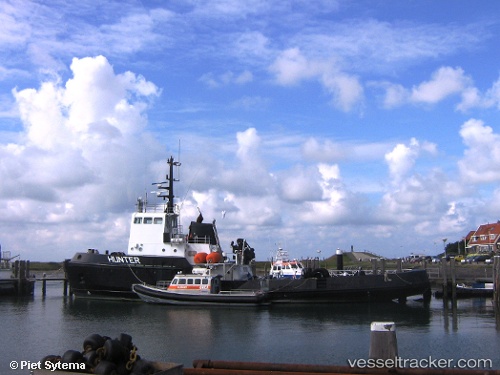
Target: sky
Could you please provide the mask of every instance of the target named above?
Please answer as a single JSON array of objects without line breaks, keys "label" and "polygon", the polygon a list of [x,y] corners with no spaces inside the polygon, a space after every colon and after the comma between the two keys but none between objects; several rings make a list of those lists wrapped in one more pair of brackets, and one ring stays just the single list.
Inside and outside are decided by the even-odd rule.
[{"label": "sky", "polygon": [[441,253],[446,243],[460,241],[471,229],[500,219],[500,2],[363,0],[314,1],[220,0],[125,1],[6,1],[0,3],[0,242],[3,250],[33,261],[61,261],[89,248],[126,252],[130,221],[138,196],[156,203],[153,182],[164,180],[170,155],[181,162],[175,192],[185,230],[201,211],[207,223],[215,219],[224,251],[234,239],[245,238],[255,250],[259,261],[269,259],[280,246],[293,257],[330,257],[337,249],[373,252],[388,257]]}]

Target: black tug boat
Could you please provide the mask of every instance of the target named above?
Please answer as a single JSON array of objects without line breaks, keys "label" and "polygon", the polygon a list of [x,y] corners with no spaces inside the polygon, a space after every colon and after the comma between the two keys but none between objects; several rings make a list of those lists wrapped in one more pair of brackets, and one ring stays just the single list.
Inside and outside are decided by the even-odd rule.
[{"label": "black tug boat", "polygon": [[188,235],[184,234],[179,223],[179,208],[174,202],[174,166],[181,166],[172,157],[168,159],[169,173],[164,182],[154,183],[161,191],[157,196],[163,199],[164,203],[160,205],[150,205],[139,197],[136,212],[132,214],[129,242],[127,253],[115,252],[101,254],[98,250],[90,249],[86,252],[76,253],[71,260],[66,260],[64,264],[71,291],[77,297],[83,297],[113,299],[139,299],[131,288],[133,283],[145,283],[155,285],[158,281],[172,280],[177,273],[190,273],[195,263],[195,256],[201,252],[218,260],[223,259],[215,223],[203,223],[201,212],[197,220],[190,223]]}]

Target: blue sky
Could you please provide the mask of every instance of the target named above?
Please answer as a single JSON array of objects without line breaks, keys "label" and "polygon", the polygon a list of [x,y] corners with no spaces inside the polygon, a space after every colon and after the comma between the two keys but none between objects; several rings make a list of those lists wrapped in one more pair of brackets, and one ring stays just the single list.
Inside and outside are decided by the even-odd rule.
[{"label": "blue sky", "polygon": [[151,183],[163,178],[169,155],[180,156],[181,164],[177,194],[185,227],[196,217],[198,206],[207,220],[216,219],[224,249],[228,250],[230,241],[243,236],[255,247],[258,259],[265,260],[281,245],[294,257],[331,256],[338,249],[369,250],[392,258],[416,253],[436,254],[443,249],[443,239],[454,243],[482,223],[500,220],[500,110],[499,3],[495,1],[468,2],[464,1],[217,1],[119,1],[113,2],[7,1],[0,4],[0,241],[2,249],[32,260],[62,260],[85,248],[126,251],[130,215],[137,197],[151,192]]}]

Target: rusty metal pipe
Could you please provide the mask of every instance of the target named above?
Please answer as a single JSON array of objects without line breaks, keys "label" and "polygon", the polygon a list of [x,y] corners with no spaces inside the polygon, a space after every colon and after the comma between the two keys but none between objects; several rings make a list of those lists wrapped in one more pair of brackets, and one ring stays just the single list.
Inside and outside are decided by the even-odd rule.
[{"label": "rusty metal pipe", "polygon": [[316,375],[320,374],[331,375],[352,375],[352,373],[348,373],[330,372],[326,373],[294,371],[286,371],[264,370],[252,370],[230,369],[206,368],[183,368],[183,375]]},{"label": "rusty metal pipe", "polygon": [[403,375],[427,375],[431,374],[436,375],[500,375],[500,370],[460,369],[448,368],[444,369],[430,368],[426,369],[422,368],[379,368],[375,369],[351,367],[347,366],[323,365],[292,364],[276,363],[250,362],[227,361],[195,360],[193,364],[194,369],[184,368],[184,375],[200,375],[204,374],[211,375],[263,375],[267,374],[280,375],[298,375],[321,374],[380,374]]},{"label": "rusty metal pipe", "polygon": [[366,369],[354,368],[346,366],[328,365],[291,364],[279,363],[248,362],[228,361],[196,360],[192,362],[194,368],[206,368],[217,369],[240,370],[263,371],[269,371],[309,373],[321,373],[326,374],[330,373],[363,374],[386,374],[390,371],[386,369]]}]

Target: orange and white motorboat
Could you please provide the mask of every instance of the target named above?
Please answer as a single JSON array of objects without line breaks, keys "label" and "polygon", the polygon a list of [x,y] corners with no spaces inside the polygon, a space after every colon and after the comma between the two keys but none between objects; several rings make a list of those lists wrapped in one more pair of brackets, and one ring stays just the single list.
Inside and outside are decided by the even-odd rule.
[{"label": "orange and white motorboat", "polygon": [[174,278],[168,285],[160,285],[154,286],[143,284],[134,284],[131,289],[144,301],[150,303],[180,305],[229,305],[250,306],[263,304],[268,302],[267,293],[260,290],[222,290],[221,285],[221,275],[199,274],[178,274]]}]

